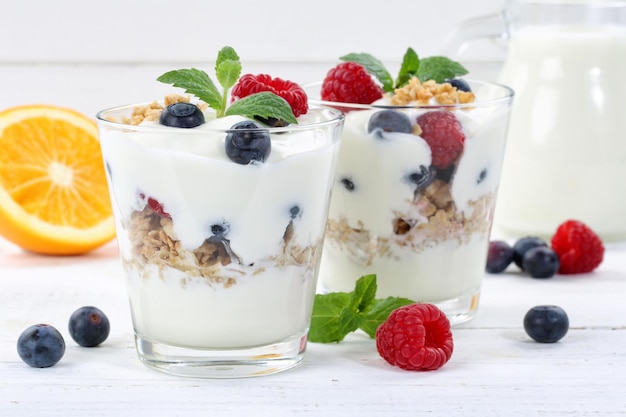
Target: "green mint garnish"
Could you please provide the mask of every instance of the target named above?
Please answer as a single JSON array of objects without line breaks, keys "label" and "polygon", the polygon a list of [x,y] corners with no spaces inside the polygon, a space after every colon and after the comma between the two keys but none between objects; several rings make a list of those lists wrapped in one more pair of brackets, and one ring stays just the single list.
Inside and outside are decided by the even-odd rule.
[{"label": "green mint garnish", "polygon": [[185,93],[191,94],[203,101],[216,111],[217,117],[222,117],[226,115],[239,115],[251,118],[258,116],[265,118],[276,118],[296,125],[297,121],[290,106],[283,98],[268,92],[257,93],[236,101],[228,107],[228,92],[236,83],[241,75],[242,67],[239,57],[233,48],[226,46],[219,51],[216,61],[215,70],[217,80],[222,88],[221,93],[214,83],[206,72],[194,68],[169,71],[157,78],[158,81],[184,89]]},{"label": "green mint garnish", "polygon": [[402,306],[415,303],[411,299],[396,297],[390,297],[383,299],[376,299],[375,296],[377,288],[376,275],[364,275],[356,281],[355,289],[351,292],[335,292],[324,294],[316,294],[315,299],[312,318],[308,337],[311,342],[323,343],[340,342],[350,333],[360,329],[373,338],[379,325],[385,321],[393,310]]},{"label": "green mint garnish", "polygon": [[381,61],[369,54],[365,53],[352,53],[341,57],[340,59],[347,62],[355,62],[363,66],[369,73],[377,78],[381,83],[385,91],[393,91],[394,84],[393,79]]},{"label": "green mint garnish", "polygon": [[179,87],[184,89],[186,93],[193,94],[199,99],[205,102],[212,108],[218,112],[218,117],[222,116],[225,106],[224,99],[207,74],[203,71],[193,68],[189,69],[184,69],[169,71],[156,79],[161,82],[171,84],[175,87]]},{"label": "green mint garnish", "polygon": [[417,74],[421,82],[433,79],[434,80],[439,83],[446,79],[464,75],[468,73],[467,69],[462,66],[461,64],[446,57],[440,56],[432,56],[434,57],[425,58],[421,60]]},{"label": "green mint garnish", "polygon": [[409,47],[404,55],[400,70],[398,75],[396,81],[395,87],[398,88],[408,83],[411,77],[417,76],[420,65],[420,61],[418,55],[413,49]]},{"label": "green mint garnish", "polygon": [[290,107],[283,98],[269,92],[260,92],[240,99],[231,104],[226,110],[225,115],[244,115],[249,117],[258,116],[266,119],[271,118],[275,118],[280,120],[284,120],[290,123],[298,123]]},{"label": "green mint garnish", "polygon": [[353,53],[340,57],[341,60],[359,63],[372,75],[377,78],[382,85],[384,92],[393,92],[395,88],[400,88],[408,83],[411,77],[418,77],[421,82],[431,80],[440,83],[447,79],[467,74],[469,72],[461,64],[448,58],[440,56],[436,56],[420,59],[417,54],[412,48],[408,48],[403,58],[400,70],[395,82],[381,61],[369,54],[365,53]]}]

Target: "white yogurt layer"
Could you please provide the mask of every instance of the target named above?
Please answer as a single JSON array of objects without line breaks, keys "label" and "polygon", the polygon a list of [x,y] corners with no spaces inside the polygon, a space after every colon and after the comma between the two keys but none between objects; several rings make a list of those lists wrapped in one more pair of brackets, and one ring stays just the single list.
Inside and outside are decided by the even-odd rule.
[{"label": "white yogurt layer", "polygon": [[[262,163],[243,165],[232,162],[224,151],[225,134],[214,129],[228,129],[242,118],[230,117],[213,120],[209,117],[207,123],[194,129],[179,129],[147,124],[138,129],[132,127],[101,130],[101,144],[108,172],[117,223],[121,255],[126,264],[135,331],[140,335],[170,344],[201,347],[243,347],[272,343],[296,334],[306,333],[311,310],[320,251],[315,252],[322,240],[327,212],[327,204],[338,147],[330,126],[271,135],[272,149],[269,159]],[[131,244],[132,214],[144,210],[147,197],[155,199],[171,217],[171,234],[188,256],[174,267],[157,258],[158,267],[138,256],[136,245]],[[231,264],[210,266],[210,277],[199,276],[192,252],[210,238],[216,239],[216,229],[232,255]],[[318,121],[329,115],[312,109],[305,121]]]},{"label": "white yogurt layer", "polygon": [[[378,296],[402,296],[422,301],[441,302],[478,289],[484,272],[493,204],[497,190],[505,141],[508,109],[478,107],[471,109],[454,111],[466,137],[464,147],[447,187],[439,188],[449,194],[454,206],[454,216],[446,209],[446,215],[455,218],[442,224],[444,216],[430,218],[425,214],[425,200],[420,200],[420,191],[407,179],[410,174],[431,166],[431,148],[421,137],[413,134],[385,133],[382,140],[367,132],[368,119],[379,109],[348,112],[346,117],[329,216],[329,223],[320,276],[323,287],[331,291],[350,291],[360,275],[377,273]],[[412,231],[402,237],[394,227],[394,219],[402,219],[412,226]],[[419,114],[438,109],[395,109],[405,112],[414,125]],[[349,179],[351,187],[346,187],[345,179]],[[418,226],[428,228],[423,234]]]}]

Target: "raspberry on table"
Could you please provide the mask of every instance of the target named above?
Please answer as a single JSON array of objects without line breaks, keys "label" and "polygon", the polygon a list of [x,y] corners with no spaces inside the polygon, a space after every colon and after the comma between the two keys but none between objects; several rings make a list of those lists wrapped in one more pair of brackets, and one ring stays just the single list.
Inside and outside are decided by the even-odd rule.
[{"label": "raspberry on table", "polygon": [[438,110],[425,113],[421,115],[417,118],[417,123],[420,127],[422,131],[421,137],[427,142],[431,149],[432,155],[432,165],[438,169],[444,170],[450,166],[459,156],[462,152],[465,140],[465,134],[463,133],[461,124],[453,113],[443,110]]},{"label": "raspberry on table", "polygon": [[290,106],[295,117],[308,113],[308,98],[306,92],[297,83],[279,78],[273,78],[269,75],[265,74],[260,74],[256,75],[250,74],[246,74],[241,76],[237,83],[233,88],[231,93],[233,100],[240,99],[250,95],[262,92],[271,92],[285,99]]},{"label": "raspberry on table", "polygon": [[568,274],[587,273],[592,271],[602,262],[604,253],[604,247],[601,239],[592,229],[582,222],[575,220],[567,220],[559,226],[551,240],[551,245],[554,251],[559,255],[560,265],[558,272],[561,274]]},{"label": "raspberry on table", "polygon": [[333,102],[337,102],[363,104],[370,104],[383,97],[383,89],[376,83],[372,77],[362,65],[354,62],[343,62],[331,69],[327,74],[322,84],[321,95],[322,100]]},{"label": "raspberry on table", "polygon": [[453,340],[449,320],[439,308],[432,304],[420,303],[401,307],[393,311],[385,322],[379,326],[376,332],[376,344],[378,352],[386,361],[395,366],[408,370],[436,370],[445,364],[451,357],[453,350]]}]

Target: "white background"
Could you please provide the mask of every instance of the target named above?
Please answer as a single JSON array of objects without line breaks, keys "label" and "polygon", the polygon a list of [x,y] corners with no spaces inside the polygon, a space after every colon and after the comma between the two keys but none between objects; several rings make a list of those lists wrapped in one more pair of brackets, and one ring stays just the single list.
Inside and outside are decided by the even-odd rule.
[{"label": "white background", "polygon": [[[225,45],[233,46],[241,57],[245,72],[262,72],[304,83],[320,79],[338,62],[338,57],[349,52],[369,52],[384,61],[394,73],[406,48],[411,45],[422,57],[440,54],[446,37],[459,22],[472,17],[499,11],[504,0],[377,0],[318,0],[311,2],[288,0],[239,1],[191,0],[109,0],[102,2],[83,0],[10,1],[0,14],[0,109],[20,104],[45,103],[70,107],[92,116],[100,109],[116,105],[159,99],[172,89],[155,81],[160,74],[171,69],[195,66],[210,73],[217,51]],[[458,57],[469,69],[478,68],[470,58],[464,60]],[[489,79],[490,72],[475,75]]]}]

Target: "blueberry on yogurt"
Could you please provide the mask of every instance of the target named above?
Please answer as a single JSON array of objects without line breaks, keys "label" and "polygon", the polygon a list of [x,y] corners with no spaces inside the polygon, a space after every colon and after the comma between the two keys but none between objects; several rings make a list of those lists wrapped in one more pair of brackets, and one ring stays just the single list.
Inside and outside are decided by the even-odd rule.
[{"label": "blueberry on yogurt", "polygon": [[406,180],[410,183],[416,185],[416,192],[420,191],[424,189],[430,185],[434,180],[436,176],[436,169],[432,167],[427,167],[423,165],[420,165],[419,169],[410,173],[406,176]]},{"label": "blueberry on yogurt", "polygon": [[453,78],[451,79],[447,79],[443,82],[446,82],[457,88],[457,90],[467,92],[471,92],[471,89],[467,81],[462,78]]},{"label": "blueberry on yogurt", "polygon": [[300,207],[297,205],[295,205],[291,207],[289,211],[291,219],[294,219],[302,215],[302,211]]},{"label": "blueberry on yogurt", "polygon": [[211,232],[215,237],[225,237],[228,233],[230,229],[230,225],[228,223],[224,222],[222,223],[217,223],[210,226]]},{"label": "blueberry on yogurt", "polygon": [[382,132],[388,133],[392,132],[407,133],[411,133],[413,128],[411,121],[405,114],[399,111],[389,110],[382,110],[373,114],[370,118],[368,124],[368,133],[373,133],[378,137],[382,137]]},{"label": "blueberry on yogurt", "polygon": [[246,165],[252,162],[264,162],[270,154],[271,148],[271,142],[269,132],[257,124],[251,121],[243,121],[237,123],[231,127],[232,130],[227,134],[225,142],[225,150],[228,157],[234,162],[239,164]]},{"label": "blueberry on yogurt", "polygon": [[159,123],[166,126],[184,128],[193,128],[199,126],[205,122],[204,116],[201,110],[194,104],[185,102],[179,102],[167,106],[160,115]]},{"label": "blueberry on yogurt", "polygon": [[352,179],[348,177],[344,177],[340,179],[340,183],[344,186],[345,189],[351,192],[355,190],[355,185]]}]

